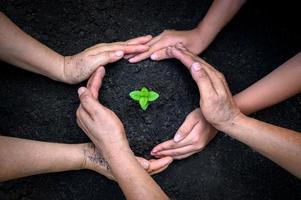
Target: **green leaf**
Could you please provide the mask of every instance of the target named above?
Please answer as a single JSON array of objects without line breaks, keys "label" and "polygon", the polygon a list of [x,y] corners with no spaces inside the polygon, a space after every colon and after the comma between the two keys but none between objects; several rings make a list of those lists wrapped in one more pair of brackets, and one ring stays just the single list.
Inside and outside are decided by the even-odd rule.
[{"label": "green leaf", "polygon": [[145,87],[143,87],[140,92],[140,96],[143,97],[148,97],[149,96],[149,92],[147,88]]},{"label": "green leaf", "polygon": [[148,92],[149,90],[145,87],[144,86],[141,90],[141,92]]},{"label": "green leaf", "polygon": [[148,101],[145,106],[141,107],[143,106],[140,107],[145,111],[149,105]]},{"label": "green leaf", "polygon": [[142,108],[146,106],[147,103],[148,105],[148,99],[145,97],[141,97],[139,101],[139,103],[141,107]]},{"label": "green leaf", "polygon": [[129,94],[132,99],[136,101],[139,101],[141,97],[141,92],[139,91],[133,91]]},{"label": "green leaf", "polygon": [[159,98],[159,94],[153,91],[151,91],[149,92],[148,101],[154,101],[158,99]]}]

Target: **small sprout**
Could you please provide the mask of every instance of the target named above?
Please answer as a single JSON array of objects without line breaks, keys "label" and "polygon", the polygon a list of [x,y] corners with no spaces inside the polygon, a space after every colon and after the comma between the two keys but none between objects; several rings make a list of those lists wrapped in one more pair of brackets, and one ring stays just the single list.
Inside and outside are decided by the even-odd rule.
[{"label": "small sprout", "polygon": [[129,94],[132,99],[139,102],[140,107],[144,110],[146,110],[149,105],[149,103],[154,101],[158,99],[159,98],[159,94],[153,91],[148,90],[146,87],[144,87],[139,91],[133,91]]}]

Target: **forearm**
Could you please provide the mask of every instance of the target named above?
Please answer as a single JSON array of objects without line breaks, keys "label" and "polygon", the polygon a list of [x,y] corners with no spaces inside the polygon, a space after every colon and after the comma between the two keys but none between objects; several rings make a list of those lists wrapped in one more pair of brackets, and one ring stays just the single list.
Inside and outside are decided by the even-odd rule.
[{"label": "forearm", "polygon": [[247,0],[214,0],[207,13],[203,20],[200,22],[196,28],[199,32],[199,33],[202,37],[204,41],[208,46],[211,42],[223,28],[235,15],[246,1]]},{"label": "forearm", "polygon": [[77,145],[63,144],[43,142],[36,141],[16,138],[10,137],[0,136],[0,181],[4,181],[17,178],[33,175],[47,173],[64,171],[71,170],[78,170],[81,168],[83,160],[81,149]]},{"label": "forearm", "polygon": [[169,199],[162,190],[157,184],[147,173],[140,165],[135,157],[128,144],[124,144],[122,148],[112,148],[112,143],[108,145],[111,145],[110,149],[114,149],[114,151],[110,150],[106,150],[101,146],[103,146],[96,138],[90,137],[97,148],[104,150],[103,154],[105,158],[109,164],[111,170],[119,185],[123,191],[127,199],[135,200],[146,199]]},{"label": "forearm", "polygon": [[244,143],[276,163],[285,169],[299,178],[301,178],[301,133],[290,130],[265,123],[249,117],[244,116],[238,118],[235,122],[228,125],[222,128],[221,130],[239,141]]},{"label": "forearm", "polygon": [[20,67],[27,70],[46,76],[54,80],[60,81],[64,81],[64,57],[49,48],[36,40],[24,32],[20,29],[9,19],[0,11],[0,59],[7,62]]},{"label": "forearm", "polygon": [[301,71],[301,53],[299,53],[283,64],[275,70],[260,80],[238,94],[234,96],[234,100],[240,109],[244,114],[250,114],[273,105],[301,92],[301,81],[300,77]]}]

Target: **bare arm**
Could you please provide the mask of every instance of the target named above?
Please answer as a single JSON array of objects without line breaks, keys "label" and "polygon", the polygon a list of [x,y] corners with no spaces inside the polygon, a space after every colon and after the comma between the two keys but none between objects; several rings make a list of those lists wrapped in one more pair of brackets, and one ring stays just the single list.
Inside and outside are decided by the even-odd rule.
[{"label": "bare arm", "polygon": [[235,101],[238,106],[242,112],[246,114],[250,114],[278,103],[288,98],[301,92],[301,53],[299,53],[269,74],[249,87],[238,94],[234,96]]},{"label": "bare arm", "polygon": [[232,123],[221,127],[220,130],[223,131],[232,137],[244,143],[276,163],[299,178],[301,178],[301,133],[291,130],[279,127],[266,123],[257,120],[249,117],[244,116],[238,118]]},{"label": "bare arm", "polygon": [[64,66],[64,57],[52,50],[47,47],[30,36],[24,32],[19,28],[9,19],[1,12],[0,13],[0,59],[22,68],[33,72],[38,73],[51,78],[55,80],[62,81],[64,80],[63,74]]},{"label": "bare arm", "polygon": [[103,43],[95,45],[73,56],[63,56],[47,47],[24,32],[19,28],[0,11],[0,59],[29,71],[43,75],[55,80],[72,84],[80,82],[90,77],[91,74],[100,66],[120,60],[125,55],[131,53],[140,53],[148,50],[149,46],[144,45],[153,37],[149,36],[144,36],[123,42],[109,43]]},{"label": "bare arm", "polygon": [[202,39],[202,45],[201,43],[202,48],[201,52],[202,51],[206,49],[217,35],[225,26],[235,15],[244,4],[247,0],[214,0],[207,13],[203,20],[199,23],[196,29],[199,33]]},{"label": "bare arm", "polygon": [[215,69],[209,64],[200,58],[190,53],[182,47],[183,48],[172,48],[169,53],[183,62],[190,70],[193,78],[196,82],[199,88],[200,96],[200,107],[203,114],[207,121],[213,125],[217,129],[248,145],[273,161],[296,176],[301,178],[301,133],[272,125],[253,119],[244,115],[236,104],[227,85],[227,83],[222,74]]},{"label": "bare arm", "polygon": [[8,180],[32,175],[64,171],[71,170],[77,170],[81,169],[84,162],[83,145],[75,145],[52,143],[29,140],[10,137],[0,136],[0,182]]},{"label": "bare arm", "polygon": [[182,31],[172,30],[166,30],[151,40],[146,44],[150,46],[150,48],[148,51],[138,54],[133,54],[125,57],[129,59],[129,62],[135,63],[150,57],[151,59],[156,61],[165,59],[170,58],[166,52],[167,47],[176,45],[176,43],[181,43],[193,53],[195,54],[199,54],[205,50],[211,43],[217,35],[222,29],[234,16],[239,10],[246,1],[247,0],[215,0],[209,9],[206,15],[198,25],[197,27],[191,30]]}]

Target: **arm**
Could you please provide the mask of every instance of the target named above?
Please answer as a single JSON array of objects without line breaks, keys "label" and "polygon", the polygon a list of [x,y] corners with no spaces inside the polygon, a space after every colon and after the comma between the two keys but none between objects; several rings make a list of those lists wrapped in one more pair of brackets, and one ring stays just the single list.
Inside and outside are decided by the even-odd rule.
[{"label": "arm", "polygon": [[301,92],[301,81],[300,77],[301,71],[301,52],[286,62],[269,74],[249,87],[238,94],[234,96],[235,101],[238,106],[243,113],[248,114],[258,111],[278,103],[288,98]]},{"label": "arm", "polygon": [[[243,113],[247,115],[273,105],[301,92],[301,81],[300,77],[301,71],[301,53],[299,53],[269,74],[249,87],[233,97],[236,104]],[[151,154],[159,158],[163,156],[171,156],[175,159],[180,159],[185,158],[204,149],[205,147],[216,134],[217,130],[208,123],[204,118],[200,109],[196,109],[189,114],[177,132],[172,140],[169,140],[158,145],[152,150]],[[184,146],[191,145],[188,147]]]},{"label": "arm", "polygon": [[22,68],[33,72],[38,73],[58,81],[65,81],[63,76],[64,72],[64,57],[61,55],[50,49],[30,36],[28,35],[19,28],[0,11],[0,59]]},{"label": "arm", "polygon": [[102,66],[93,74],[88,83],[88,88],[81,87],[78,91],[81,103],[77,111],[77,120],[78,124],[89,137],[104,156],[108,163],[113,174],[124,193],[127,199],[166,199],[168,198],[158,185],[155,182],[138,163],[134,156],[134,155],[129,146],[122,123],[112,111],[102,105],[98,101],[98,91],[101,85],[102,78],[104,77],[104,69]]},{"label": "arm", "polygon": [[[93,143],[73,144],[64,144],[45,142],[36,141],[24,139],[2,136],[0,136],[0,182],[23,177],[40,174],[76,170],[87,169],[92,170],[105,176],[110,179],[115,180],[107,161],[105,160],[103,156],[95,147]],[[161,159],[148,161],[140,157],[136,157],[137,160],[144,169],[151,174],[159,173],[169,166],[172,160],[166,157]]]},{"label": "arm", "polygon": [[228,123],[218,128],[225,133],[239,141],[244,143],[263,155],[276,163],[297,177],[301,179],[301,133],[262,122],[252,118],[242,115],[241,117],[237,118],[232,123]]},{"label": "arm", "polygon": [[88,78],[98,67],[121,59],[125,54],[134,53],[140,53],[149,49],[149,47],[143,44],[148,42],[151,38],[151,36],[145,36],[123,42],[98,44],[89,48],[78,54],[71,56],[63,56],[47,47],[24,32],[19,28],[0,11],[0,59],[29,71],[43,75],[55,80],[72,84],[80,82]]},{"label": "arm", "polygon": [[82,144],[76,145],[63,144],[43,142],[29,140],[9,137],[0,136],[0,182],[8,180],[32,175],[64,171],[71,170],[77,170],[81,169],[84,162],[83,146]]},{"label": "arm", "polygon": [[245,116],[239,109],[233,99],[225,79],[223,75],[203,60],[193,55],[186,50],[173,48],[170,53],[181,60],[190,70],[193,78],[198,85],[201,98],[200,101],[200,107],[205,118],[210,123],[217,129],[250,146],[282,167],[298,177],[301,178],[301,133],[271,125]]},{"label": "arm", "polygon": [[214,0],[206,15],[196,28],[186,31],[166,30],[157,36],[147,43],[150,47],[148,51],[140,54],[127,56],[129,58],[129,62],[135,63],[145,59],[149,57],[153,60],[161,60],[165,59],[170,58],[166,52],[166,48],[169,46],[173,46],[177,43],[181,43],[193,53],[195,54],[199,54],[205,50],[211,43],[226,24],[230,21],[243,5],[247,0]]}]

